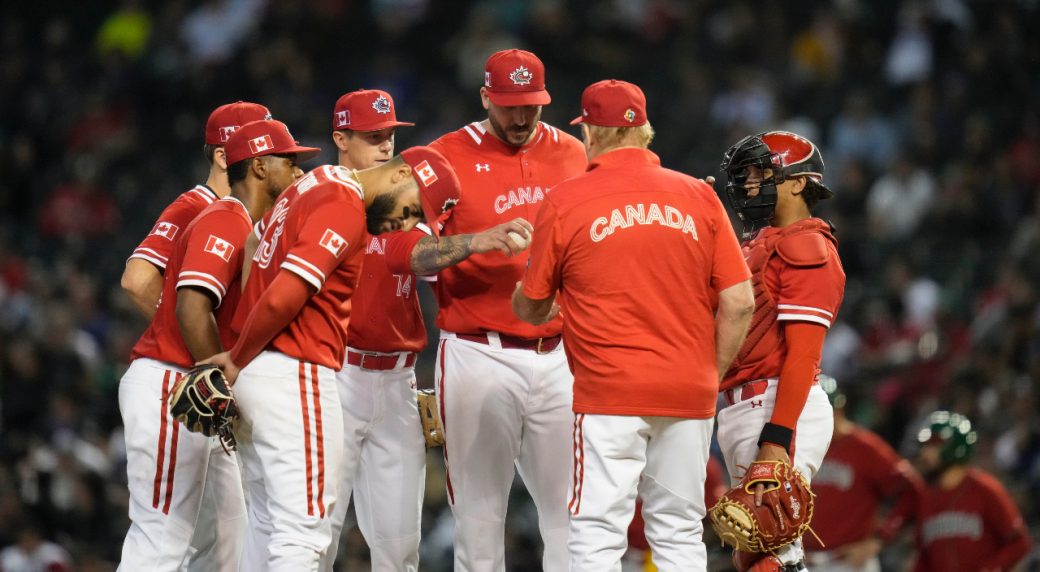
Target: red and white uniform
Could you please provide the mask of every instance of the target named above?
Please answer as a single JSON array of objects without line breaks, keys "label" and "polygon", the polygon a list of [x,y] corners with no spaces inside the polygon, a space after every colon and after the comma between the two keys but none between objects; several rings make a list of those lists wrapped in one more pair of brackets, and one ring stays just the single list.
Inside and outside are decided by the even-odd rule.
[{"label": "red and white uniform", "polygon": [[[863,572],[880,571],[880,564],[877,558],[872,558],[861,566],[853,567],[841,560],[840,553],[844,546],[876,535],[886,539],[897,530],[912,508],[919,479],[908,461],[902,458],[879,435],[855,425],[850,433],[836,435],[831,442],[824,461],[812,481],[815,503],[812,526],[822,545],[811,535],[804,539],[808,565],[812,568],[849,572]],[[880,520],[879,510],[882,504],[899,498],[884,522]]]},{"label": "red and white uniform", "polygon": [[417,293],[417,278],[411,273],[396,274],[389,269],[386,261],[387,237],[365,235],[365,259],[351,300],[352,308],[347,337],[348,343],[346,364],[336,377],[344,419],[344,468],[340,490],[341,500],[333,511],[332,544],[323,561],[325,569],[330,569],[335,561],[349,497],[353,495],[358,525],[369,546],[372,571],[415,571],[418,567],[422,499],[425,489],[426,452],[416,400],[416,381],[414,366],[417,356],[427,345],[427,336]]},{"label": "red and white uniform", "polygon": [[645,149],[626,148],[610,151],[593,159],[586,174],[558,184],[546,200],[537,220],[523,293],[530,299],[550,299],[558,290],[568,359],[574,375],[574,471],[569,501],[571,572],[620,570],[637,491],[643,501],[647,535],[659,570],[705,570],[707,565],[702,520],[706,513],[704,490],[718,386],[714,312],[718,293],[750,278],[721,201],[709,186],[689,176],[662,168],[656,155]]},{"label": "red and white uniform", "polygon": [[[245,511],[240,474],[235,456],[227,456],[216,439],[180,430],[180,425],[168,414],[168,396],[175,383],[196,361],[185,346],[176,314],[177,290],[187,287],[200,288],[210,294],[214,301],[216,322],[225,348],[234,341],[229,326],[239,298],[243,245],[252,225],[244,204],[230,196],[205,207],[196,219],[179,226],[180,218],[163,219],[156,225],[175,237],[171,248],[165,248],[155,230],[145,241],[151,258],[162,257],[164,272],[163,293],[152,322],[132,350],[131,364],[120,383],[120,405],[127,443],[131,528],[124,542],[121,569],[179,570],[183,560],[190,557],[189,568],[204,570],[237,570],[245,528]],[[199,193],[192,191],[181,196],[166,212],[184,213],[197,206]]]},{"label": "red and white uniform", "polygon": [[282,192],[268,215],[235,321],[241,336],[230,356],[242,365],[240,352],[256,343],[257,328],[249,329],[252,310],[281,271],[292,273],[308,285],[310,294],[297,314],[267,342],[265,350],[245,364],[234,387],[242,418],[236,433],[239,440],[246,490],[250,498],[249,529],[242,564],[243,570],[316,570],[331,540],[331,514],[338,499],[343,445],[343,425],[335,375],[343,363],[351,299],[364,251],[365,212],[361,187],[343,167],[324,165],[313,170]]},{"label": "red and white uniform", "polygon": [[208,186],[200,184],[178,196],[161,214],[150,232],[134,250],[129,259],[138,258],[149,262],[156,266],[161,272],[165,270],[176,240],[192,220],[208,206],[219,199],[216,193]]},{"label": "red and white uniform", "polygon": [[1013,570],[1029,551],[1030,542],[1029,535],[1020,513],[1006,490],[996,478],[981,469],[969,469],[963,481],[951,490],[943,490],[936,486],[929,486],[918,500],[915,516],[915,537],[919,553],[914,572],[1000,572]]},{"label": "red and white uniform", "polygon": [[[549,572],[568,569],[566,492],[570,481],[569,444],[559,437],[572,429],[571,378],[560,342],[561,319],[536,327],[520,321],[511,310],[511,295],[526,266],[527,254],[510,257],[496,252],[476,255],[439,273],[435,289],[440,307],[436,322],[441,331],[435,381],[446,433],[447,492],[455,517],[455,567],[476,572],[504,570],[504,528],[508,496],[516,465],[538,508],[540,532],[545,546],[543,568]],[[455,206],[441,233],[447,235],[478,232],[521,216],[533,223],[549,188],[583,171],[586,163],[583,145],[573,137],[541,122],[529,144],[519,148],[503,143],[475,122],[435,140],[431,145],[448,159],[460,180],[463,200]]]},{"label": "red and white uniform", "polygon": [[[820,219],[808,218],[782,228],[766,227],[741,246],[751,272],[756,306],[747,337],[721,386],[725,407],[718,412],[718,438],[733,485],[740,481],[745,469],[757,458],[760,434],[768,421],[794,430],[791,448],[791,462],[810,481],[821,465],[833,433],[833,411],[825,393],[813,380],[818,372],[818,352],[815,363],[788,363],[788,324],[809,324],[815,327],[829,328],[837,315],[844,293],[845,277],[829,225]],[[803,382],[808,392],[799,394],[778,408],[778,384],[784,380],[787,388]],[[783,562],[793,562],[802,558],[801,544],[797,542],[779,554]],[[805,379],[781,380],[781,372],[792,365],[813,370],[801,372]]]}]

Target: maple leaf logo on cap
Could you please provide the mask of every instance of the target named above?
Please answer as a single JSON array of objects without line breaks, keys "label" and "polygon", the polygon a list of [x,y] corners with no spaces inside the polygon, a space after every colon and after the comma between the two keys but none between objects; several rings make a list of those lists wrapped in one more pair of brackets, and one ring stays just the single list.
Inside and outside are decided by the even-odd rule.
[{"label": "maple leaf logo on cap", "polygon": [[350,110],[343,110],[336,113],[337,123],[338,126],[342,127],[350,124]]},{"label": "maple leaf logo on cap", "polygon": [[230,137],[239,126],[235,125],[230,126],[223,126],[219,128],[219,135],[221,142],[226,143]]},{"label": "maple leaf logo on cap", "polygon": [[265,135],[267,134],[251,139],[248,143],[251,152],[255,155],[269,150],[274,147],[273,141],[270,135]]},{"label": "maple leaf logo on cap", "polygon": [[383,114],[389,114],[391,110],[391,105],[388,99],[381,95],[375,99],[372,104],[373,109],[378,113]]},{"label": "maple leaf logo on cap", "polygon": [[529,85],[533,79],[533,74],[530,70],[523,66],[520,66],[509,74],[509,79],[516,85]]},{"label": "maple leaf logo on cap", "polygon": [[438,176],[430,164],[428,160],[424,160],[414,168],[418,176],[424,187],[428,187],[438,180]]}]

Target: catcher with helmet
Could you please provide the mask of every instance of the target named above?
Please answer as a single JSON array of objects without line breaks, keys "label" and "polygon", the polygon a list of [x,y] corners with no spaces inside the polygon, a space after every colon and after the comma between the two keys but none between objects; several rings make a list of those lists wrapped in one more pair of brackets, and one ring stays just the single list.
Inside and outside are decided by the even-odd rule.
[{"label": "catcher with helmet", "polygon": [[816,203],[834,194],[823,182],[824,164],[819,150],[810,140],[790,132],[774,131],[745,137],[727,151],[722,163],[730,206],[744,225],[742,246],[750,271],[757,305],[747,337],[721,384],[723,406],[718,415],[718,437],[733,484],[739,484],[718,503],[710,515],[721,539],[742,549],[734,554],[738,570],[803,570],[800,535],[806,531],[812,514],[812,497],[807,484],[821,464],[831,438],[833,422],[831,405],[816,382],[824,338],[837,314],[843,298],[845,279],[832,226],[811,214]]},{"label": "catcher with helmet", "polygon": [[915,512],[915,540],[919,551],[913,572],[1003,571],[1012,570],[1029,551],[1030,539],[1021,515],[1005,488],[994,476],[969,464],[978,437],[968,417],[942,410],[931,413],[917,435],[919,447],[916,463],[926,482],[926,488],[918,499]]}]

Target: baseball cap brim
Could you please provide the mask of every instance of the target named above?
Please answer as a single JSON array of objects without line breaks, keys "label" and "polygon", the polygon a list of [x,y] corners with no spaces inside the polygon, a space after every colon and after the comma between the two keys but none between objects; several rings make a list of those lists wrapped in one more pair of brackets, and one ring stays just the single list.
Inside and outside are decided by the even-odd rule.
[{"label": "baseball cap brim", "polygon": [[538,105],[547,105],[551,102],[551,98],[547,90],[532,91],[526,92],[496,92],[488,90],[487,94],[492,103],[498,106],[507,107]]},{"label": "baseball cap brim", "polygon": [[393,127],[399,127],[414,126],[415,124],[410,122],[394,121],[385,121],[369,125],[357,126],[345,126],[337,128],[338,131],[347,131],[364,132],[377,131]]},{"label": "baseball cap brim", "polygon": [[298,161],[305,161],[314,158],[322,151],[318,148],[307,147],[296,145],[286,149],[278,150],[272,154],[284,155],[295,154]]},{"label": "baseball cap brim", "polygon": [[584,116],[583,115],[577,117],[569,122],[570,125],[577,125],[584,122]]}]

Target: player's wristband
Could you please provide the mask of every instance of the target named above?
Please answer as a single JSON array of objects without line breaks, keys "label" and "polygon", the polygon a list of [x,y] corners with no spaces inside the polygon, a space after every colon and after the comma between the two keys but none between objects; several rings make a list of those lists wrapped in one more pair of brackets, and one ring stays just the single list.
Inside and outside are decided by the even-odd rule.
[{"label": "player's wristband", "polygon": [[783,447],[790,455],[791,444],[793,439],[793,429],[767,422],[762,429],[758,442],[758,446],[761,447],[763,443],[767,443]]}]

